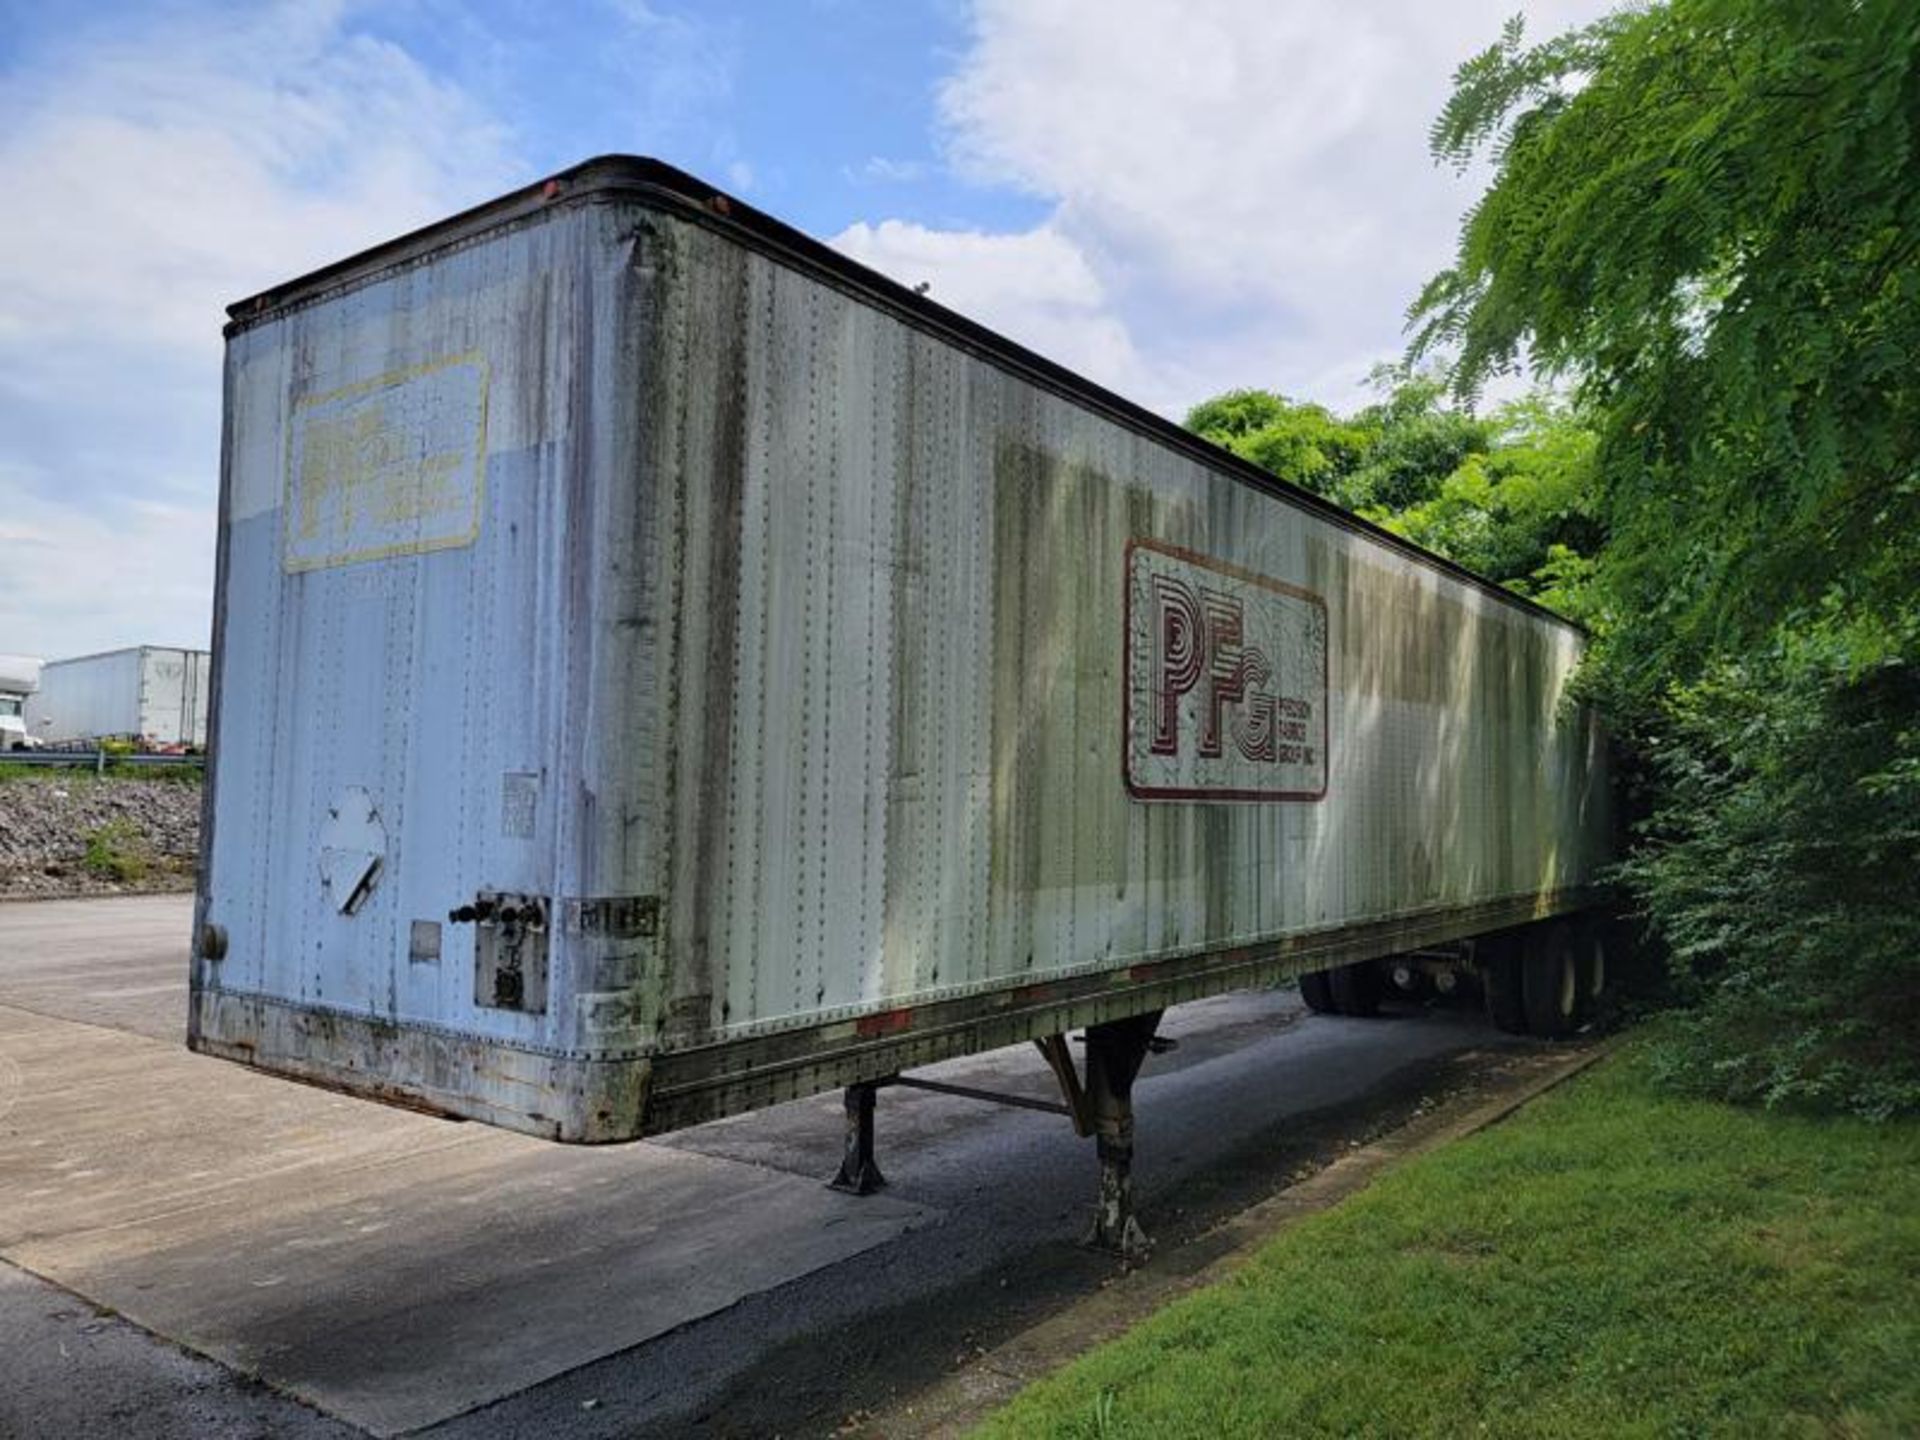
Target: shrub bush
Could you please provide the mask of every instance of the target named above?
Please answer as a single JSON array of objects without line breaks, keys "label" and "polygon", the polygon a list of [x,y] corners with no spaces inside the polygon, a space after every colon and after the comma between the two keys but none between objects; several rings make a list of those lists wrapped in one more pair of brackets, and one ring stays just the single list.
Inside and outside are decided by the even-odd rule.
[{"label": "shrub bush", "polygon": [[108,821],[88,832],[83,863],[88,871],[101,878],[121,883],[137,881],[146,875],[151,861],[150,849],[139,829],[131,820],[122,817]]},{"label": "shrub bush", "polygon": [[1874,1117],[1920,1112],[1920,732],[1920,669],[1911,646],[1878,646],[1817,626],[1814,638],[1785,641],[1756,661],[1726,666],[1675,695],[1649,759],[1662,787],[1641,848],[1622,873],[1669,948],[1677,987],[1698,1003],[1680,1019],[1656,1057],[1667,1077],[1694,1091],[1740,1100],[1839,1108]]}]

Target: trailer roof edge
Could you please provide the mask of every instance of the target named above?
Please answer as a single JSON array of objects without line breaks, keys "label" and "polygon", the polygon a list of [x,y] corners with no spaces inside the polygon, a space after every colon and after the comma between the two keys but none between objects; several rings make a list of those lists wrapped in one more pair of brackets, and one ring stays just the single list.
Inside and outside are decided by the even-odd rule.
[{"label": "trailer roof edge", "polygon": [[1130,429],[1170,445],[1255,488],[1286,497],[1347,530],[1361,534],[1518,609],[1587,635],[1583,625],[1217,446],[1181,426],[848,257],[781,220],[688,173],[650,157],[614,154],[596,157],[527,186],[372,247],[228,306],[228,337],[323,296],[373,278],[401,264],[511,224],[553,206],[611,192],[639,193],[708,225],[734,233],[749,245],[812,273],[1047,389],[1098,411]]}]

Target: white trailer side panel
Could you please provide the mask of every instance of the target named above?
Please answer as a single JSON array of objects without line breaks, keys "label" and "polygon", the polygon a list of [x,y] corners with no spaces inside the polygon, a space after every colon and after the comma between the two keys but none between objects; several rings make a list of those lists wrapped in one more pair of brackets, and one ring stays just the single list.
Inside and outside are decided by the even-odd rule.
[{"label": "white trailer side panel", "polygon": [[[703,937],[701,963],[672,966],[670,1010],[690,1017],[689,1042],[1131,965],[1182,951],[1249,945],[1292,932],[1573,889],[1593,882],[1608,845],[1601,739],[1587,711],[1559,712],[1581,649],[1578,632],[1269,493],[1264,493],[714,233],[681,221],[655,231],[676,286],[662,290],[657,388],[681,400],[655,421],[648,470],[675,478],[656,528],[661,571],[681,581],[667,601],[673,682],[659,693],[679,714],[665,775],[683,867],[671,878],[671,934]],[[1213,782],[1191,746],[1128,783],[1129,570],[1154,567],[1225,595],[1277,593],[1321,629],[1282,670],[1317,754],[1310,763],[1243,765],[1270,778]],[[740,458],[715,475],[716,433],[738,429]],[[724,296],[746,298],[719,324]]]},{"label": "white trailer side panel", "polygon": [[215,1054],[569,1139],[615,1139],[1326,964],[1507,927],[1587,900],[1610,841],[1604,744],[1588,713],[1562,703],[1582,645],[1575,629],[1299,495],[657,165],[608,161],[237,311],[229,347],[214,766],[194,972],[193,1044]]},{"label": "white trailer side panel", "polygon": [[204,744],[206,738],[211,658],[207,652],[155,646],[143,646],[47,663],[42,670],[39,690],[27,700],[26,721],[29,732],[48,744],[80,743],[103,738],[127,738],[158,744]]},{"label": "white trailer side panel", "polygon": [[81,742],[103,737],[131,737],[141,733],[141,685],[143,649],[135,648],[51,662],[43,667],[39,691],[28,698],[25,714],[29,733],[52,745]]}]

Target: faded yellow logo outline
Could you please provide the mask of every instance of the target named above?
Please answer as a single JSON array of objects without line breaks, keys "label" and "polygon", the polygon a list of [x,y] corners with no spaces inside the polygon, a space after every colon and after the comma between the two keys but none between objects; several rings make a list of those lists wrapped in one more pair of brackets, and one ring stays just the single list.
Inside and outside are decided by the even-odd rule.
[{"label": "faded yellow logo outline", "polygon": [[[490,368],[482,352],[473,351],[395,370],[319,394],[303,396],[296,403],[287,429],[282,510],[283,571],[297,573],[398,556],[464,547],[476,541],[485,511],[485,476]],[[470,517],[464,530],[316,554],[296,554],[300,541],[310,541],[318,531],[322,512],[329,503],[346,507],[345,533],[352,530],[352,507],[359,499],[385,510],[375,518],[381,526],[418,525],[427,507],[429,466],[443,474],[454,474],[469,455],[464,447],[450,447],[418,458],[407,468],[405,484],[397,482],[390,438],[405,434],[383,426],[381,414],[349,412],[338,420],[339,434],[321,436],[317,454],[312,431],[301,423],[305,412],[385,391],[396,391],[429,375],[462,366],[477,370],[478,390],[469,485],[453,493],[454,504],[440,507],[443,514],[463,501]],[[296,447],[302,460],[296,473]]]}]

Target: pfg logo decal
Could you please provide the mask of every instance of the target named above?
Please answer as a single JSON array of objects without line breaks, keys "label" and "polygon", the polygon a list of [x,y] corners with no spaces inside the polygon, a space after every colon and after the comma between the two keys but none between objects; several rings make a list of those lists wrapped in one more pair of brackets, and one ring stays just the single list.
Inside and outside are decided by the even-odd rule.
[{"label": "pfg logo decal", "polygon": [[1126,614],[1125,779],[1129,792],[1138,799],[1200,801],[1313,801],[1326,795],[1328,771],[1328,621],[1325,600],[1305,590],[1210,558],[1147,540],[1135,540],[1128,549]]}]

